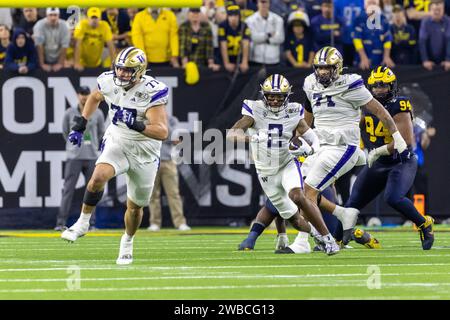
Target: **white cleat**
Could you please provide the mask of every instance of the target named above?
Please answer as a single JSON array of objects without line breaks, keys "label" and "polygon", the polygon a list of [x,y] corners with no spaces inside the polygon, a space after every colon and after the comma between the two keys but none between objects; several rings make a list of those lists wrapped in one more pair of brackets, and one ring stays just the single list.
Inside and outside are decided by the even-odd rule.
[{"label": "white cleat", "polygon": [[275,250],[280,250],[286,248],[289,244],[289,239],[287,235],[285,234],[278,234],[277,236]]},{"label": "white cleat", "polygon": [[89,222],[85,223],[83,223],[79,221],[77,221],[74,225],[67,229],[61,234],[61,238],[65,240],[70,242],[74,242],[79,238],[83,236],[88,232],[89,228]]},{"label": "white cleat", "polygon": [[275,253],[282,254],[302,254],[311,253],[311,248],[308,240],[309,236],[309,234],[304,232],[299,232],[299,233],[293,243],[283,249],[279,249],[275,251]]},{"label": "white cleat", "polygon": [[121,236],[119,255],[116,261],[116,264],[121,265],[128,265],[132,263],[133,261],[133,240],[129,241],[126,240],[126,236],[125,234]]},{"label": "white cleat", "polygon": [[323,248],[324,252],[328,255],[332,255],[336,254],[340,251],[340,247],[339,246],[336,242],[334,238],[330,235],[326,236],[323,236],[322,241],[323,239]]},{"label": "white cleat", "polygon": [[191,226],[190,228],[187,224],[181,224],[178,228],[178,230],[183,231],[187,231],[191,230]]},{"label": "white cleat", "polygon": [[156,232],[160,230],[160,227],[159,226],[155,224],[152,224],[146,229],[153,232]]}]

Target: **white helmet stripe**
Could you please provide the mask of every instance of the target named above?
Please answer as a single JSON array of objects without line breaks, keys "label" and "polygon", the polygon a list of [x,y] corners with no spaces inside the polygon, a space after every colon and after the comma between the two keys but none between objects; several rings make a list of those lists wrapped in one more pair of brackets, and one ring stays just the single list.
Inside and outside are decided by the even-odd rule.
[{"label": "white helmet stripe", "polygon": [[125,62],[125,59],[128,54],[131,50],[135,49],[134,47],[130,47],[126,49],[122,52],[122,53],[119,58],[119,61],[122,60],[122,62]]}]

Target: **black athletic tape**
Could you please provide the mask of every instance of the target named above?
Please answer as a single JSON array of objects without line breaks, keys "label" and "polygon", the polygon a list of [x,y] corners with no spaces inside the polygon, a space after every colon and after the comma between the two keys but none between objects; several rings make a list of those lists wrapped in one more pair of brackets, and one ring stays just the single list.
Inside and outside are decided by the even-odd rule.
[{"label": "black athletic tape", "polygon": [[90,206],[96,206],[101,199],[103,195],[104,190],[97,192],[91,192],[86,189],[83,200],[83,203]]}]

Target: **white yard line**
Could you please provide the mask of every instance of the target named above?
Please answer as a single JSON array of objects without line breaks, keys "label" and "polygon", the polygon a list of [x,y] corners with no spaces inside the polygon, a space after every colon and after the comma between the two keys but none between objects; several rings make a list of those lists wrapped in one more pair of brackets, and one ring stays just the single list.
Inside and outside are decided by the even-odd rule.
[{"label": "white yard line", "polygon": [[[185,270],[208,269],[234,269],[257,268],[274,268],[272,269],[281,268],[331,268],[344,267],[348,268],[353,267],[367,267],[375,264],[374,263],[360,264],[333,264],[326,263],[322,264],[303,264],[285,265],[281,264],[277,265],[248,265],[244,266],[240,265],[206,266],[145,266],[141,265],[129,266],[115,266],[93,267],[87,267],[79,266],[81,270],[121,270],[125,271],[134,270],[140,271],[145,270]],[[50,268],[16,268],[0,269],[0,272],[22,272],[35,271],[39,272],[44,271],[57,271],[61,270],[66,271],[68,267],[54,267]],[[376,264],[379,267],[398,267],[421,266],[450,266],[450,262],[448,263],[408,263],[386,264]]]},{"label": "white yard line", "polygon": [[[0,293],[39,293],[62,292],[68,293],[87,292],[112,292],[148,291],[176,291],[199,290],[226,290],[259,289],[287,288],[322,287],[368,287],[364,280],[360,283],[356,283],[347,285],[344,283],[335,284],[331,283],[320,283],[298,284],[278,284],[256,285],[229,285],[207,286],[164,286],[160,287],[156,286],[150,287],[116,287],[94,288],[81,288],[77,290],[61,289],[12,289],[10,290],[6,289],[0,290]],[[383,283],[382,288],[416,288],[414,287],[430,288],[446,286],[450,286],[450,283],[422,283]]]},{"label": "white yard line", "polygon": [[[270,280],[274,278],[281,279],[288,279],[309,280],[309,278],[331,278],[364,277],[365,280],[369,274],[366,273],[349,273],[345,274],[313,274],[291,275],[263,274],[249,275],[226,274],[220,275],[189,275],[181,276],[183,275],[137,277],[119,277],[95,278],[81,277],[80,282],[89,281],[130,281],[153,280],[166,280],[187,279],[185,280],[194,279],[257,279]],[[61,278],[57,279],[53,278],[44,278],[40,279],[32,278],[14,278],[10,279],[0,279],[0,282],[4,282],[8,283],[13,282],[67,282],[67,278]],[[406,272],[400,273],[381,273],[381,277],[402,276],[422,276],[425,274],[418,272],[414,272],[410,273]],[[426,276],[435,275],[449,275],[449,272],[432,272]],[[362,281],[360,280],[352,280],[355,281]],[[347,278],[345,281],[349,281]]]}]

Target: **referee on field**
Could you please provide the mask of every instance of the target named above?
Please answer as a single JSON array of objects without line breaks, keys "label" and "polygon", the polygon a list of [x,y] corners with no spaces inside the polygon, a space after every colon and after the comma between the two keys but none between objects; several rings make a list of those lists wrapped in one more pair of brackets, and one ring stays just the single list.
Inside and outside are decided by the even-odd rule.
[{"label": "referee on field", "polygon": [[[71,144],[67,139],[69,133],[74,123],[74,116],[80,117],[82,113],[85,104],[90,93],[89,87],[85,86],[81,86],[77,91],[78,103],[78,107],[67,109],[63,118],[62,131],[63,137],[66,142],[67,159],[64,172],[64,185],[62,195],[62,199],[57,218],[55,231],[63,231],[70,215],[70,210],[75,189],[80,173],[83,173],[86,183],[90,179],[95,167],[95,162],[99,155],[98,149],[100,140],[105,130],[104,117],[103,113],[97,109],[88,122],[85,130],[81,147]],[[92,227],[95,226],[95,210],[90,221]]]}]

